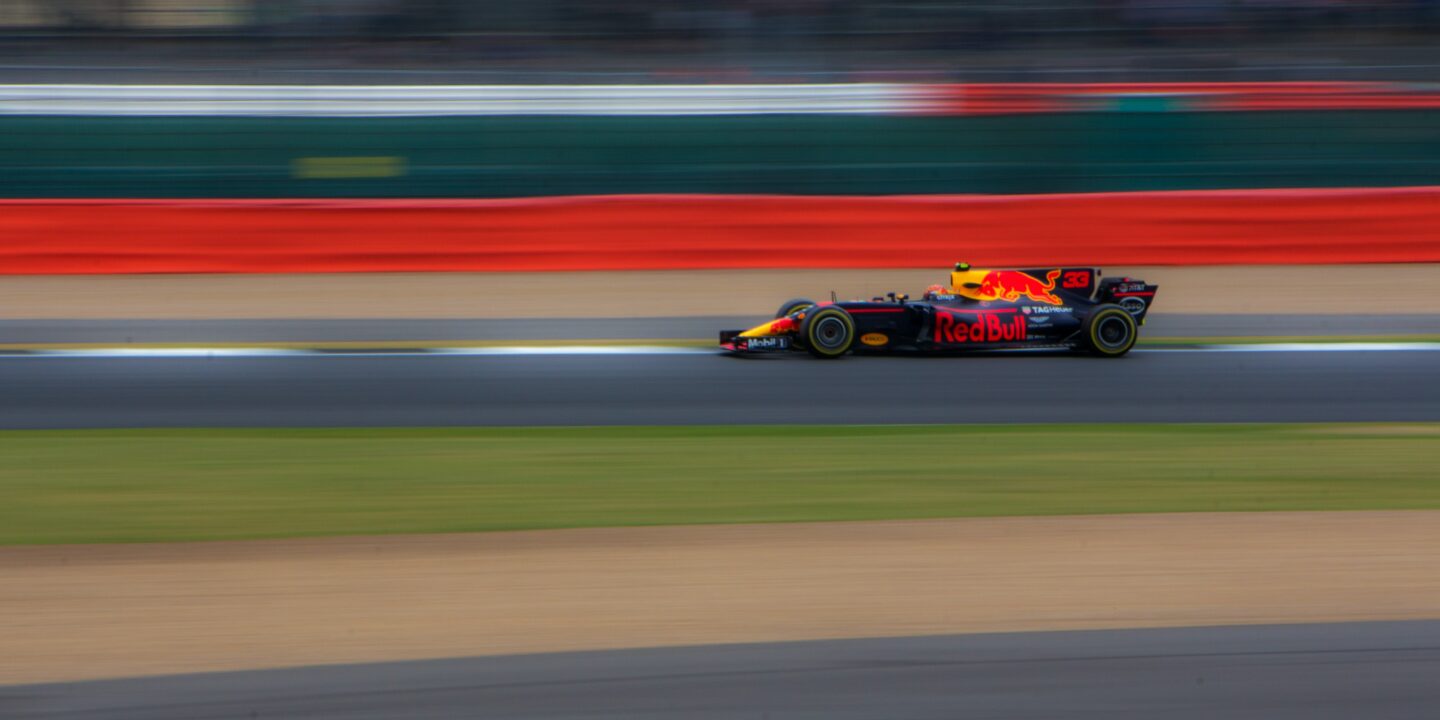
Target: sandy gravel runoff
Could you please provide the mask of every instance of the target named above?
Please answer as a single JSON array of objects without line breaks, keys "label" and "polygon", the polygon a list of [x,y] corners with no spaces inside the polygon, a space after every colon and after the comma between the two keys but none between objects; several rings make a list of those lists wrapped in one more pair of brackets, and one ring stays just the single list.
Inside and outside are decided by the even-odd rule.
[{"label": "sandy gravel runoff", "polygon": [[[828,298],[832,289],[843,299],[866,298],[892,291],[919,295],[928,285],[948,280],[948,268],[918,270],[789,270],[551,273],[438,273],[265,275],[0,276],[0,319],[504,318],[670,317],[716,315],[769,315],[784,300],[795,297]],[[1380,312],[1414,314],[1440,313],[1440,264],[1261,266],[1106,268],[1106,276],[1135,276],[1161,285],[1156,310],[1171,314],[1238,313],[1363,314]]]},{"label": "sandy gravel runoff", "polygon": [[583,649],[974,632],[1440,618],[1440,511],[1146,515],[617,529],[159,545],[0,547],[0,684],[237,669]]}]

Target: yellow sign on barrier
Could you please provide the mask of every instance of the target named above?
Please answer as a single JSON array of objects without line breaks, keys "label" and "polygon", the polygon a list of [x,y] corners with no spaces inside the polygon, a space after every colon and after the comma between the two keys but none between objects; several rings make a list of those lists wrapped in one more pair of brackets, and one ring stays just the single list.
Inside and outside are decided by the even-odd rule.
[{"label": "yellow sign on barrier", "polygon": [[407,173],[406,158],[395,156],[378,156],[376,157],[308,157],[295,159],[292,164],[292,176],[298,179],[348,179],[401,177]]}]

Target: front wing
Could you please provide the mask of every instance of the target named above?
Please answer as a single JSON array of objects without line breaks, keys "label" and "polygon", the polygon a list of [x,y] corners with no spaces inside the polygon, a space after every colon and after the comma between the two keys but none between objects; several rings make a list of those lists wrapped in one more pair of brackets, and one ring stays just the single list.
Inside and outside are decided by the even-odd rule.
[{"label": "front wing", "polygon": [[788,336],[775,336],[741,337],[742,330],[728,330],[720,332],[720,347],[726,351],[741,353],[754,353],[787,352],[793,348],[792,338]]}]

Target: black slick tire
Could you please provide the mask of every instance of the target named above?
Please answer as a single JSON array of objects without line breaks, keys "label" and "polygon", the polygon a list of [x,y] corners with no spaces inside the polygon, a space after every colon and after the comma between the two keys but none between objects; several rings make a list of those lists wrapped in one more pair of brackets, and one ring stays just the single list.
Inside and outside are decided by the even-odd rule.
[{"label": "black slick tire", "polygon": [[828,359],[838,358],[849,352],[856,338],[856,328],[852,316],[842,308],[832,307],[820,308],[807,314],[800,328],[800,335],[808,351],[817,358]]},{"label": "black slick tire", "polygon": [[1081,347],[1093,355],[1104,357],[1121,357],[1132,349],[1138,338],[1138,327],[1133,316],[1122,307],[1112,304],[1098,306],[1089,316],[1082,327]]}]

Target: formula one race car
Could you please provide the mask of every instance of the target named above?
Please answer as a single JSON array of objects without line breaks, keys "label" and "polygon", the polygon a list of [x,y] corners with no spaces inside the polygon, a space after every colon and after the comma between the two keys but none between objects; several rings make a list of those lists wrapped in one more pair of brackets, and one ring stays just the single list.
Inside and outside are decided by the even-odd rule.
[{"label": "formula one race car", "polygon": [[1062,268],[999,270],[974,269],[964,263],[958,263],[948,286],[932,285],[918,302],[896,293],[866,301],[816,302],[802,298],[782,304],[774,320],[745,331],[721,331],[720,348],[735,354],[771,353],[804,350],[819,358],[839,358],[847,353],[946,352],[976,349],[1033,348],[1067,348],[1107,357],[1120,357],[1132,349],[1158,287],[1134,278],[1102,279],[1099,268]]}]

